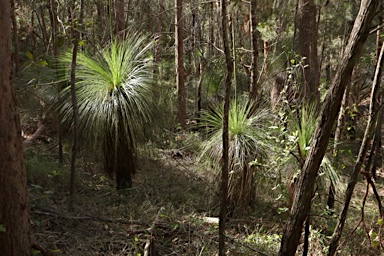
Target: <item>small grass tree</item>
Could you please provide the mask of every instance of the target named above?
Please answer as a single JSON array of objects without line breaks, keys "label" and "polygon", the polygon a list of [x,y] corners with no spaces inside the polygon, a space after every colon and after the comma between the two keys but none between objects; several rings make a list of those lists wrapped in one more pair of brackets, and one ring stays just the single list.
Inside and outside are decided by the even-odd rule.
[{"label": "small grass tree", "polygon": [[[267,109],[257,108],[245,100],[232,100],[230,105],[228,121],[229,133],[229,178],[228,189],[229,209],[233,211],[236,209],[240,210],[245,206],[255,200],[256,184],[256,177],[257,165],[250,165],[251,162],[256,163],[261,161],[267,154],[268,137],[266,128],[271,117],[270,113]],[[221,160],[222,146],[222,138],[221,140],[223,111],[221,106],[217,105],[210,111],[203,112],[200,123],[207,131],[208,135],[208,139],[203,145],[201,153],[201,159],[206,157],[218,164]]]},{"label": "small grass tree", "polygon": [[[82,142],[97,148],[102,148],[105,169],[111,176],[115,175],[117,183],[117,189],[124,189],[132,186],[132,176],[136,171],[136,148],[137,140],[150,125],[153,108],[151,104],[152,92],[152,62],[148,57],[151,44],[145,44],[146,37],[138,34],[131,34],[123,41],[113,41],[94,55],[83,53],[78,53],[78,66],[76,74],[76,92],[78,100],[79,126],[79,135]],[[68,86],[62,92],[62,102],[59,107],[62,122],[67,125],[72,123],[71,104],[69,100],[70,90]],[[61,59],[63,63],[69,63],[70,54],[65,54]]]},{"label": "small grass tree", "polygon": [[[282,145],[278,149],[278,154],[281,154],[281,148],[285,148],[289,154],[290,157],[282,158],[284,159],[280,164],[285,176],[292,182],[290,185],[288,199],[290,204],[292,202],[295,186],[295,182],[303,167],[310,145],[311,138],[317,124],[318,115],[314,106],[303,105],[301,108],[287,114],[286,127],[284,136],[286,138],[280,142],[285,145]],[[333,166],[329,157],[324,156],[319,171],[317,182],[325,188],[327,185],[331,184],[340,190],[344,187],[340,179],[340,175]]]}]

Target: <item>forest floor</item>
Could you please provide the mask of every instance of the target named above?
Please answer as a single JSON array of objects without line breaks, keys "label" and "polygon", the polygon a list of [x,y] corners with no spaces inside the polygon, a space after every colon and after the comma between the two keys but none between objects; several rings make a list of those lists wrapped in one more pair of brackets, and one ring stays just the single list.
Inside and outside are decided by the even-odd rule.
[{"label": "forest floor", "polygon": [[[77,191],[74,197],[75,207],[73,211],[68,211],[69,195],[69,165],[60,166],[48,146],[38,146],[26,152],[26,164],[30,194],[32,237],[35,242],[45,248],[54,255],[176,255],[217,255],[218,241],[218,223],[219,201],[217,193],[217,184],[218,176],[209,168],[197,162],[194,156],[186,151],[175,155],[174,151],[157,149],[146,152],[146,157],[140,159],[138,171],[134,178],[133,188],[123,191],[115,191],[115,182],[104,175],[98,159],[94,157],[83,157],[77,161]],[[275,255],[278,251],[282,232],[288,213],[284,200],[273,194],[272,188],[260,186],[257,202],[227,222],[227,245],[228,255]],[[369,230],[379,232],[377,204],[370,192],[365,207],[364,220],[354,232],[361,219],[361,209],[366,186],[362,179],[357,186],[343,237],[339,255],[378,255],[378,250],[372,247],[369,239]],[[324,213],[323,208],[314,203],[310,251],[312,255],[324,255],[337,217]],[[384,192],[381,178],[377,184],[381,196]],[[339,210],[342,200],[341,196],[336,203]],[[35,255],[41,254],[37,250]]]}]

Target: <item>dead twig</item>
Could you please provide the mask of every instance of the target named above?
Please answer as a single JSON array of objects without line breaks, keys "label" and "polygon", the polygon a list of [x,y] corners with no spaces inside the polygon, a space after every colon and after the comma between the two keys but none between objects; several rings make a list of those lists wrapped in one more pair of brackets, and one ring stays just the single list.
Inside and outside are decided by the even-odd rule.
[{"label": "dead twig", "polygon": [[[368,172],[364,171],[360,172],[365,176],[367,183],[366,192],[363,199],[361,211],[361,217],[359,222],[349,235],[346,237],[349,237],[356,231],[358,227],[362,224],[363,228],[364,229],[369,241],[371,241],[371,238],[369,232],[366,227],[364,219],[364,212],[365,206],[369,191],[369,186],[371,186],[376,200],[377,201],[380,217],[382,219],[383,219],[383,215],[382,206],[381,200],[371,176]],[[378,239],[380,240],[378,240],[380,247],[384,249],[384,247],[381,240],[381,233],[382,225],[384,224],[380,224],[379,226]],[[338,247],[339,248],[345,243],[345,239]]]},{"label": "dead twig", "polygon": [[31,248],[32,248],[39,251],[43,256],[52,256],[52,253],[51,253],[43,247],[36,242],[37,241],[32,241],[31,244]]},{"label": "dead twig", "polygon": [[164,209],[164,207],[161,207],[156,216],[156,217],[151,226],[148,230],[150,234],[147,239],[146,243],[144,247],[144,256],[154,255],[154,241],[153,230],[155,227],[159,219],[159,217],[161,213]]},{"label": "dead twig", "polygon": [[147,223],[140,221],[135,220],[117,219],[111,219],[100,217],[88,215],[82,216],[69,216],[59,215],[55,213],[50,212],[32,211],[31,210],[31,214],[36,214],[49,216],[57,218],[60,218],[74,220],[83,220],[98,221],[114,223],[137,225],[148,226],[148,223]]}]

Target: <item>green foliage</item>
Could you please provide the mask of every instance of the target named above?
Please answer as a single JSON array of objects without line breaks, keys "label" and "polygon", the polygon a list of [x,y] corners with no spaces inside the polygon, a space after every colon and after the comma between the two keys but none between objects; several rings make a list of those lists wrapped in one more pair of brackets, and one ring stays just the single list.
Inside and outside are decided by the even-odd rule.
[{"label": "green foliage", "polygon": [[0,234],[2,232],[6,232],[6,229],[4,225],[2,224],[0,224]]},{"label": "green foliage", "polygon": [[[41,152],[26,152],[25,157],[25,165],[27,176],[27,178],[30,189],[40,193],[44,195],[54,194],[54,193],[67,191],[68,187],[68,181],[70,177],[69,169],[61,167],[58,161],[50,156],[45,154]],[[83,187],[80,179],[75,179],[76,187],[79,188]]]},{"label": "green foliage", "polygon": [[260,32],[262,40],[268,42],[270,42],[276,40],[279,35],[278,32],[278,22],[275,16],[270,17],[270,18],[263,22],[259,22],[257,26],[257,30]]},{"label": "green foliage", "polygon": [[57,69],[55,69],[53,59],[45,54],[37,56],[33,55],[30,51],[26,51],[27,60],[23,63],[21,76],[17,77],[16,81],[18,96],[24,100],[20,100],[20,106],[34,111],[37,109],[45,110],[49,108],[57,98],[57,89],[56,85],[61,82],[57,77]]},{"label": "green foliage", "polygon": [[[281,139],[275,138],[282,146],[275,148],[276,154],[280,154],[285,156],[280,158],[277,164],[284,174],[283,176],[288,177],[289,180],[296,176],[301,172],[301,168],[304,163],[311,144],[311,139],[317,125],[317,112],[313,106],[302,106],[300,110],[298,111],[289,112],[286,116],[286,129],[279,129],[280,134],[279,135]],[[340,191],[345,187],[338,172],[334,167],[329,157],[325,155],[321,164],[318,175],[318,180],[319,184],[328,185],[332,183],[337,190]],[[282,153],[281,149],[283,149],[283,154]]]},{"label": "green foliage", "polygon": [[275,234],[267,234],[260,229],[256,232],[254,232],[249,235],[245,237],[244,242],[246,242],[250,247],[271,255],[273,255],[277,253],[279,249],[280,245],[281,235]]},{"label": "green foliage", "polygon": [[[252,106],[245,101],[238,101],[231,101],[228,120],[230,145],[229,147],[230,163],[230,170],[235,171],[242,170],[250,161],[266,155],[266,150],[268,145],[266,141],[267,135],[265,125],[271,116],[268,110],[264,109],[258,109],[254,110]],[[216,105],[213,109],[213,111],[205,111],[201,119],[201,125],[207,130],[208,136],[208,140],[203,144],[201,156],[210,158],[216,162],[219,162],[221,158],[222,146],[222,142],[221,138],[222,132],[222,108],[220,105]]]},{"label": "green foliage", "polygon": [[[255,180],[256,176],[255,171],[260,168],[260,165],[255,163],[264,162],[268,153],[268,135],[266,125],[272,117],[268,110],[262,108],[258,108],[244,100],[233,100],[230,105],[228,121],[229,129],[229,192],[230,203],[236,205],[241,205],[255,198]],[[215,163],[220,163],[222,156],[222,120],[223,114],[221,106],[217,105],[210,111],[204,112],[201,119],[201,124],[207,131],[208,138],[202,147],[200,158],[207,158],[211,160]]]},{"label": "green foliage", "polygon": [[[116,143],[121,138],[127,139],[130,144],[135,144],[139,138],[144,138],[144,131],[151,127],[152,111],[152,72],[151,61],[147,56],[152,44],[145,44],[146,37],[136,34],[132,34],[123,42],[114,41],[94,55],[87,54],[82,52],[78,54],[78,65],[76,75],[76,89],[78,104],[80,137],[86,142],[98,147],[103,142],[103,138],[109,134]],[[72,108],[70,100],[70,87],[66,87],[62,93],[63,102],[59,106],[61,120],[68,127],[72,121]],[[72,57],[70,53],[66,53],[60,59],[66,68]]]},{"label": "green foliage", "polygon": [[316,127],[317,123],[317,116],[314,107],[310,106],[311,107],[302,107],[300,112],[297,117],[295,111],[294,113],[290,112],[288,115],[289,123],[291,124],[288,129],[291,134],[290,142],[294,142],[291,151],[296,152],[295,147],[300,150],[299,155],[303,157],[303,161],[306,157],[306,155],[310,145],[310,140],[313,133]]}]

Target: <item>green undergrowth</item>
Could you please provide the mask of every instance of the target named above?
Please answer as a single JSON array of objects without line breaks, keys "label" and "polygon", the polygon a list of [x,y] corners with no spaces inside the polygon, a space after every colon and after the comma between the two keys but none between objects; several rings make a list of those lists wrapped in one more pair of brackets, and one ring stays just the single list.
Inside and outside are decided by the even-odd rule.
[{"label": "green undergrowth", "polygon": [[[191,146],[183,145],[176,135],[174,144],[177,148],[152,149],[141,152],[146,156],[139,159],[138,170],[131,189],[120,191],[115,191],[115,182],[103,173],[97,156],[82,153],[76,164],[76,193],[74,197],[75,207],[73,211],[68,211],[69,197],[69,168],[68,159],[61,167],[52,151],[43,150],[27,151],[25,157],[30,199],[32,234],[32,239],[55,255],[144,255],[146,245],[156,251],[157,255],[216,255],[218,248],[218,224],[219,202],[217,182],[220,174],[201,163],[197,162]],[[278,188],[269,186],[269,181],[265,172],[265,178],[259,179],[256,201],[237,216],[227,219],[227,255],[276,255],[279,249],[282,231],[289,216],[289,207],[282,198],[276,196]],[[374,247],[373,238],[380,230],[377,206],[371,191],[367,198],[363,223],[358,225],[361,219],[361,211],[366,185],[364,180],[360,180],[356,188],[343,235],[338,255],[379,255],[378,249]],[[324,207],[325,194],[317,192],[312,205],[311,218],[310,248],[311,255],[324,255],[337,220],[337,215],[329,213]],[[336,211],[340,212],[342,197],[336,197]],[[194,135],[184,135],[182,139],[193,142]],[[382,190],[382,181],[378,179],[377,186],[380,194]],[[33,255],[41,255],[37,250]],[[301,245],[297,251],[303,251]]]},{"label": "green undergrowth", "polygon": [[[192,155],[186,151],[181,151],[182,157],[176,158],[173,150],[151,150],[148,157],[140,159],[138,171],[131,189],[123,191],[116,191],[114,181],[105,176],[99,165],[81,158],[77,163],[77,179],[74,211],[68,211],[69,193],[69,166],[65,164],[61,168],[54,157],[41,152],[26,153],[26,165],[30,194],[32,237],[35,241],[56,255],[144,255],[146,243],[160,255],[215,255],[218,248],[218,221],[219,203],[216,186],[212,181],[217,175],[208,169],[201,170]],[[231,219],[228,223],[228,255],[254,255],[257,249],[270,255],[276,253],[278,235],[282,224],[276,211],[271,204],[262,202],[254,207],[254,216],[250,218]],[[206,217],[213,218],[213,222],[207,221]],[[264,226],[260,229],[261,218]]]}]

